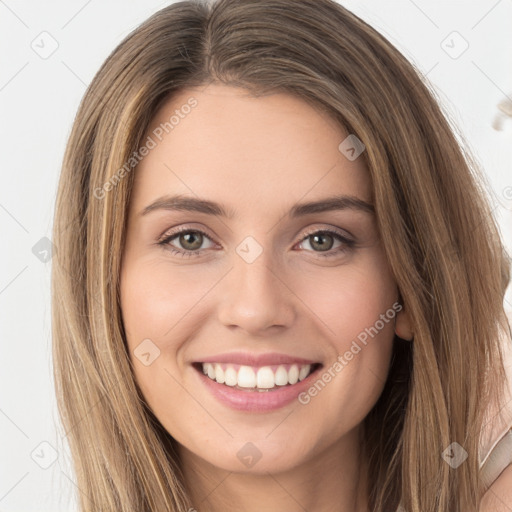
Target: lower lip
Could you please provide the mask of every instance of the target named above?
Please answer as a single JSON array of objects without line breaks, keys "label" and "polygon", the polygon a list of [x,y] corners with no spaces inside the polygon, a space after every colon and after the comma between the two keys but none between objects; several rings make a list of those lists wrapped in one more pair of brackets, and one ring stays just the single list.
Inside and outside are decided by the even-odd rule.
[{"label": "lower lip", "polygon": [[233,409],[248,412],[267,412],[279,409],[287,405],[296,399],[298,395],[307,389],[321,367],[320,366],[303,380],[291,385],[277,389],[273,388],[262,392],[256,390],[244,391],[224,384],[220,384],[208,377],[196,368],[194,368],[200,379],[216,399]]}]

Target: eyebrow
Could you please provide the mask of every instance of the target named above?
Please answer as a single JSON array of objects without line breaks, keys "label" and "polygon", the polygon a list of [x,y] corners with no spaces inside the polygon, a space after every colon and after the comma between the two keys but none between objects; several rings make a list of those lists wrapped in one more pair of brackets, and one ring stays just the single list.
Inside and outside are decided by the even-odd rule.
[{"label": "eyebrow", "polygon": [[[144,208],[140,213],[141,217],[155,210],[182,211],[198,212],[210,215],[232,219],[237,213],[233,209],[228,210],[218,203],[208,200],[199,198],[180,195],[170,196],[166,195],[159,198]],[[322,212],[341,210],[356,210],[371,214],[376,213],[373,205],[355,196],[343,195],[339,195],[316,201],[301,203],[293,206],[290,210],[289,217],[294,218]]]}]

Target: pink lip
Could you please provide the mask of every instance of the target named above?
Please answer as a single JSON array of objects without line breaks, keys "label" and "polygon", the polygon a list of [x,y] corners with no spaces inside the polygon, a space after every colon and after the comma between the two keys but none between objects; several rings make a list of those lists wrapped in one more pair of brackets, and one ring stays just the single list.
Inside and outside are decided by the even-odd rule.
[{"label": "pink lip", "polygon": [[304,365],[317,363],[319,361],[314,361],[278,353],[253,354],[240,352],[220,354],[202,359],[197,361],[197,363],[229,363],[256,367],[277,365],[294,364]]},{"label": "pink lip", "polygon": [[200,380],[212,395],[223,404],[233,409],[246,412],[263,413],[279,409],[287,405],[296,399],[303,392],[308,388],[316,377],[320,366],[307,377],[293,385],[289,385],[276,388],[272,388],[267,391],[262,392],[255,390],[246,391],[218,383],[202,373],[200,369],[194,365],[194,369],[197,373]]}]

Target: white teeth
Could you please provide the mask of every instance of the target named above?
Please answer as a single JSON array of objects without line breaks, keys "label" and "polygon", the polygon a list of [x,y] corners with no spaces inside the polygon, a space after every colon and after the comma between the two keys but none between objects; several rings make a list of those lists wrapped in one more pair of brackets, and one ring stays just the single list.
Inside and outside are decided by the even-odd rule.
[{"label": "white teeth", "polygon": [[300,369],[298,377],[298,380],[301,381],[305,378],[306,378],[309,373],[310,367],[306,366],[302,366]]},{"label": "white teeth", "polygon": [[298,382],[299,373],[299,369],[296,365],[292,365],[288,373],[288,380],[290,384],[294,384]]},{"label": "white teeth", "polygon": [[311,370],[311,365],[300,365],[292,364],[287,372],[285,365],[280,365],[274,373],[270,366],[261,367],[255,372],[252,367],[241,365],[237,373],[233,366],[228,365],[224,371],[220,364],[216,363],[202,363],[202,369],[203,373],[216,382],[230,386],[236,386],[246,388],[270,389],[279,386],[292,385],[305,379],[309,374]]},{"label": "white teeth", "polygon": [[254,388],[256,385],[256,376],[252,368],[247,366],[240,366],[238,373],[238,386],[246,388]]},{"label": "white teeth", "polygon": [[234,369],[233,367],[228,367],[225,372],[225,384],[229,386],[236,386],[237,384],[237,373]]},{"label": "white teeth", "polygon": [[216,363],[215,368],[215,379],[218,383],[222,383],[221,384],[225,382],[225,378],[224,371],[220,365]]},{"label": "white teeth", "polygon": [[260,367],[257,373],[257,378],[256,387],[265,389],[272,388],[275,386],[274,374],[271,368],[267,366],[267,367]]},{"label": "white teeth", "polygon": [[284,367],[283,366],[279,366],[275,374],[275,384],[280,386],[288,384],[288,373]]}]

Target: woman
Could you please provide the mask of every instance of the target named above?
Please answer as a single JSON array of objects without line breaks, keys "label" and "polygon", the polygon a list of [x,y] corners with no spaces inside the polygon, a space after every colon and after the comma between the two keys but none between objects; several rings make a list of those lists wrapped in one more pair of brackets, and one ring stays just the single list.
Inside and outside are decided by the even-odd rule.
[{"label": "woman", "polygon": [[68,143],[56,206],[54,240],[59,249],[53,273],[53,333],[57,394],[76,469],[81,510],[200,510],[306,510],[443,512],[497,510],[496,499],[511,477],[501,456],[506,451],[512,419],[506,415],[507,389],[503,349],[510,333],[502,302],[509,279],[509,264],[471,158],[458,143],[434,96],[408,61],[370,26],[331,0],[222,0],[213,3],[181,2],[162,9],[129,35],[103,64],[83,99]]}]

